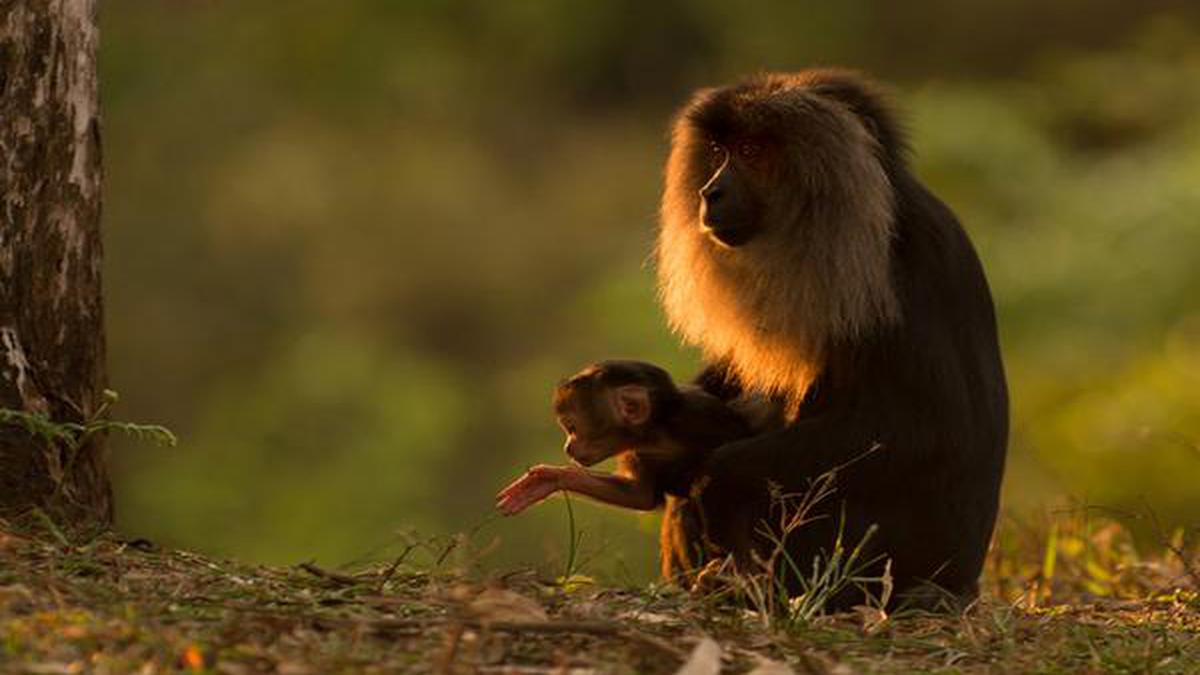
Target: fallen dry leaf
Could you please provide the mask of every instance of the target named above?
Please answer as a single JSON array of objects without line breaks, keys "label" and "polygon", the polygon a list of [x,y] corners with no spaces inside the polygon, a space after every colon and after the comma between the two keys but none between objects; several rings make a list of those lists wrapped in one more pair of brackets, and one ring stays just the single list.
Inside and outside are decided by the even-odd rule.
[{"label": "fallen dry leaf", "polygon": [[467,604],[467,611],[475,618],[482,622],[538,623],[547,621],[548,617],[544,609],[534,600],[507,589],[486,588]]},{"label": "fallen dry leaf", "polygon": [[73,675],[83,672],[83,664],[80,662],[62,663],[52,662],[38,663],[24,664],[20,672],[28,673],[31,675]]},{"label": "fallen dry leaf", "polygon": [[793,670],[787,665],[783,663],[760,657],[759,664],[746,675],[795,675]]},{"label": "fallen dry leaf", "polygon": [[198,672],[204,669],[205,665],[205,661],[202,653],[198,647],[194,644],[186,647],[180,658],[181,667],[194,672]]},{"label": "fallen dry leaf", "polygon": [[857,614],[861,621],[861,629],[864,635],[873,635],[886,625],[888,618],[888,614],[883,610],[876,607],[872,607],[864,605],[853,606],[853,611]]},{"label": "fallen dry leaf", "polygon": [[712,639],[705,636],[696,646],[691,653],[687,661],[677,670],[675,675],[719,675],[721,667],[721,647]]},{"label": "fallen dry leaf", "polygon": [[0,551],[11,548],[16,548],[20,546],[24,546],[28,544],[28,540],[6,532],[0,532]]},{"label": "fallen dry leaf", "polygon": [[638,622],[651,625],[676,625],[684,623],[678,616],[655,612],[633,610],[621,613],[616,617],[622,620]]}]

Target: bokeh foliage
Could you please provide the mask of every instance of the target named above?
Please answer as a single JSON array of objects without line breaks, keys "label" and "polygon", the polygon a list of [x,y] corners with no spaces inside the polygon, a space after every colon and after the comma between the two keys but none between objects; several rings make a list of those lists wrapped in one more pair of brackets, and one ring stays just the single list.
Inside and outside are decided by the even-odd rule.
[{"label": "bokeh foliage", "polygon": [[[112,378],[124,397],[120,417],[165,423],[182,437],[176,450],[117,445],[118,517],[123,528],[192,548],[262,560],[344,562],[398,542],[410,528],[429,535],[477,529],[479,546],[499,537],[489,562],[548,564],[567,547],[565,512],[554,501],[504,523],[489,516],[494,491],[530,463],[562,459],[547,397],[556,379],[599,357],[630,356],[657,361],[684,378],[698,363],[662,326],[649,265],[668,118],[689,90],[747,72],[833,62],[864,68],[893,83],[912,134],[917,172],[959,213],[980,248],[997,300],[1015,410],[1006,503],[1025,509],[1065,496],[1118,509],[1153,509],[1166,524],[1200,525],[1200,24],[1188,3],[1101,1],[757,3],[667,2],[206,1],[114,0],[103,4],[101,68],[106,158],[106,273]],[[654,518],[582,506],[576,509],[595,571],[641,580],[653,572]]]}]

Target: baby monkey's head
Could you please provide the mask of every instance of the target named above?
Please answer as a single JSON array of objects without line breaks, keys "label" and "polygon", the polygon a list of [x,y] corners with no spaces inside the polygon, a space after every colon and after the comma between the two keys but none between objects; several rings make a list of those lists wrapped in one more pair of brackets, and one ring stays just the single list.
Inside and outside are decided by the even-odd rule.
[{"label": "baby monkey's head", "polygon": [[666,411],[677,402],[680,394],[669,374],[659,367],[640,361],[614,360],[593,364],[559,384],[554,393],[554,410],[559,424],[567,435],[565,450],[570,457],[583,466],[591,466],[650,439]]}]

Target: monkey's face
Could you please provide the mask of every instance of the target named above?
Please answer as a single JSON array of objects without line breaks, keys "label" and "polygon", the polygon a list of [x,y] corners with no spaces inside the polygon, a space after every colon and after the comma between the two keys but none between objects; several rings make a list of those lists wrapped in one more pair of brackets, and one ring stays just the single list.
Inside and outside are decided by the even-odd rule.
[{"label": "monkey's face", "polygon": [[601,419],[592,411],[582,411],[575,410],[558,415],[558,423],[566,435],[564,450],[568,456],[581,465],[587,467],[594,465],[625,450],[624,436],[619,428],[606,419]]},{"label": "monkey's face", "polygon": [[702,151],[703,156],[698,164],[711,172],[699,191],[700,199],[699,216],[703,228],[717,243],[731,248],[746,244],[761,231],[761,207],[760,188],[767,162],[762,143],[752,139],[738,139],[724,143],[710,141]]},{"label": "monkey's face", "polygon": [[858,219],[866,211],[890,200],[891,189],[877,159],[879,146],[868,125],[850,106],[821,89],[820,74],[767,76],[722,89],[703,90],[685,107],[672,130],[672,151],[668,166],[664,208],[665,218],[686,220],[717,248],[738,249],[751,242],[773,242],[754,249],[806,246],[811,238],[858,237],[857,231],[842,235],[814,231],[822,228],[841,229],[848,219]]},{"label": "monkey's face", "polygon": [[624,385],[616,387],[604,387],[585,393],[578,389],[557,416],[559,425],[567,436],[564,449],[571,458],[583,466],[591,466],[627,450],[637,443],[640,433],[650,416],[649,391],[642,385]]}]

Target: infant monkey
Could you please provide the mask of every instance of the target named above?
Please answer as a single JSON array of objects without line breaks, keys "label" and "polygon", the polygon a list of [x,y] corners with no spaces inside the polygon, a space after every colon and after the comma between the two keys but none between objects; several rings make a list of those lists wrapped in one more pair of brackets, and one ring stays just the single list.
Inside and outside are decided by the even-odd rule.
[{"label": "infant monkey", "polygon": [[[687,497],[696,472],[711,450],[725,443],[749,436],[753,432],[747,420],[719,399],[696,387],[677,387],[665,369],[640,361],[614,360],[593,364],[560,384],[554,393],[554,409],[560,426],[567,435],[565,452],[581,466],[536,465],[497,495],[497,508],[506,515],[516,514],[560,490],[581,494],[608,504],[640,510],[652,510],[664,502],[664,494]],[[619,469],[611,474],[592,471],[585,468],[616,455]]]}]

